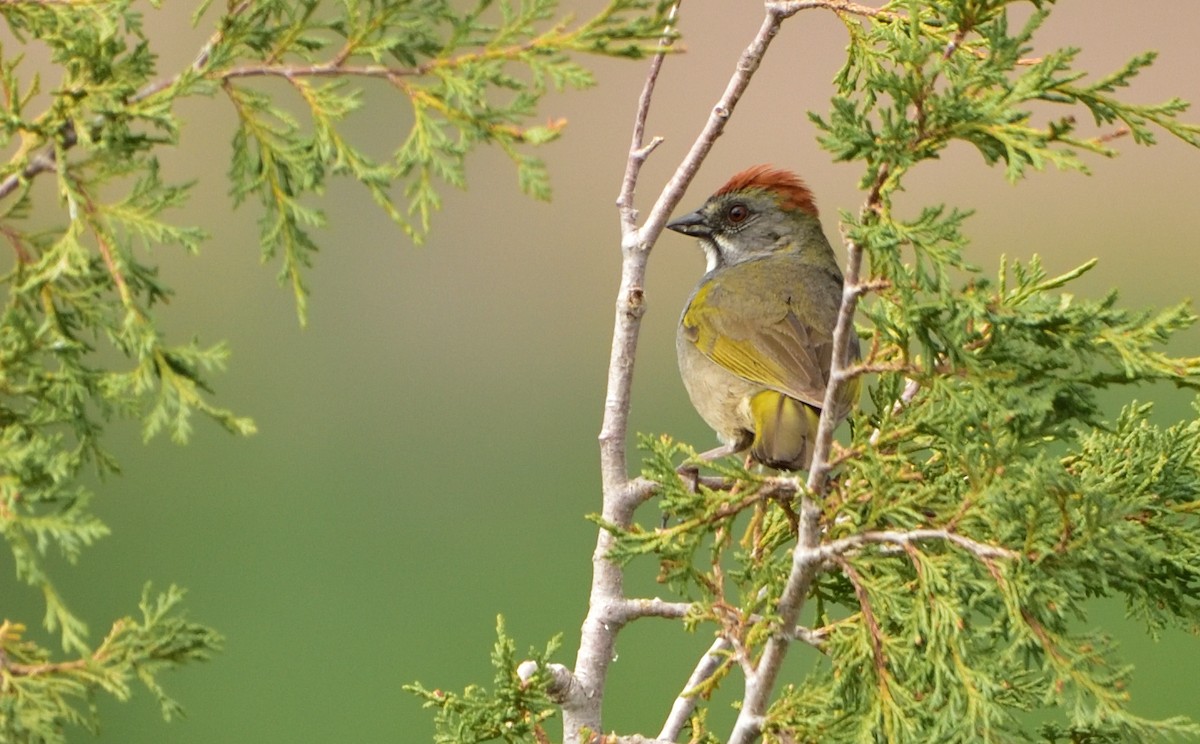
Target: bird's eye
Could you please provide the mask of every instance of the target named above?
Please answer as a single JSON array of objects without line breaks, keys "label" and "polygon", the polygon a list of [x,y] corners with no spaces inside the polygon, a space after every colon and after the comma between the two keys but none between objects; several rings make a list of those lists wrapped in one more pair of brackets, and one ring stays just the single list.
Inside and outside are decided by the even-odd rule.
[{"label": "bird's eye", "polygon": [[750,212],[748,208],[742,204],[734,204],[727,210],[727,217],[729,221],[735,224],[742,222],[749,216]]}]

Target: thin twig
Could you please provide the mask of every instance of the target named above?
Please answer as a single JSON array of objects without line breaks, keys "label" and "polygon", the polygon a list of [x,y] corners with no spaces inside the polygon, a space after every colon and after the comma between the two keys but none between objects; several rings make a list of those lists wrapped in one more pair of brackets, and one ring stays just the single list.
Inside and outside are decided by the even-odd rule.
[{"label": "thin twig", "polygon": [[828,653],[825,647],[825,642],[828,638],[829,632],[828,628],[819,628],[813,629],[802,626],[796,626],[793,632],[795,640],[802,642],[810,646],[823,653]]},{"label": "thin twig", "polygon": [[889,19],[898,17],[895,13],[879,8],[868,6],[853,2],[847,2],[840,0],[792,0],[788,2],[770,2],[768,6],[774,6],[782,13],[789,16],[803,10],[814,9],[825,9],[869,17]]},{"label": "thin twig", "polygon": [[1110,132],[1096,136],[1091,141],[1102,144],[1130,135],[1132,131],[1129,127],[1121,126]]},{"label": "thin twig", "polygon": [[[206,67],[211,59],[213,49],[224,40],[225,30],[228,24],[224,23],[214,32],[201,48],[190,66],[191,71],[200,72]],[[140,90],[132,97],[132,103],[145,100],[174,85],[182,78],[182,73],[172,77],[153,82]],[[252,4],[252,0],[243,0],[221,18],[227,21],[231,20],[247,10]]]},{"label": "thin twig", "polygon": [[853,535],[830,542],[820,548],[819,552],[829,558],[835,558],[857,550],[869,544],[892,544],[900,546],[907,546],[922,542],[935,541],[943,541],[951,543],[971,553],[981,560],[998,558],[1013,559],[1020,557],[1020,553],[1006,548],[978,541],[946,529],[915,529],[906,531],[891,530],[866,532]]},{"label": "thin twig", "polygon": [[327,62],[308,64],[248,64],[223,70],[213,75],[216,80],[223,80],[250,77],[280,77],[288,79],[302,78],[343,77],[361,77],[391,80],[395,78],[421,76],[438,66],[431,64],[412,67],[390,67],[382,65],[346,65],[343,60],[333,59]]},{"label": "thin twig", "polygon": [[[651,152],[663,141],[661,137],[653,137],[649,144],[645,144],[645,128],[653,95],[667,50],[673,40],[672,36],[664,35],[661,44],[661,51],[652,58],[648,71],[646,80],[638,100],[630,148],[630,152],[617,201],[620,215],[622,235],[631,238],[637,234],[637,211],[634,204],[636,185],[643,164]],[[668,18],[669,24],[674,24],[680,5],[678,1],[670,10]]]},{"label": "thin twig", "polygon": [[125,309],[139,318],[143,317],[142,310],[138,306],[126,279],[115,248],[110,242],[101,227],[97,208],[89,192],[85,190],[82,183],[76,182],[72,174],[68,173],[66,177],[73,183],[73,187],[79,194],[83,202],[82,206],[86,224],[97,244],[98,250]]},{"label": "thin twig", "polygon": [[852,365],[842,371],[843,378],[850,379],[870,374],[874,374],[898,372],[907,372],[913,370],[912,364],[899,362],[895,363],[864,363]]},{"label": "thin twig", "polygon": [[705,654],[701,657],[679,696],[676,699],[662,729],[656,738],[660,740],[673,741],[678,737],[697,704],[698,698],[695,692],[696,688],[709,680],[728,659],[728,654],[731,644],[726,638],[719,635]]},{"label": "thin twig", "polygon": [[[64,662],[44,662],[36,664],[28,664],[12,662],[0,647],[0,669],[9,675],[19,677],[34,677],[42,675],[77,671],[106,661],[110,657],[112,643],[123,634],[127,627],[127,621],[123,619],[115,621],[99,646],[90,655]],[[14,635],[12,630],[15,624],[5,619],[0,625],[0,641],[19,639],[19,632]]]},{"label": "thin twig", "polygon": [[28,264],[32,260],[30,252],[26,249],[23,236],[16,230],[6,224],[0,224],[0,234],[3,234],[13,249],[16,259],[19,264]]},{"label": "thin twig", "polygon": [[67,122],[60,131],[56,142],[51,142],[39,153],[33,156],[20,172],[12,174],[0,182],[0,198],[4,198],[18,188],[21,184],[26,183],[42,173],[56,170],[58,165],[58,153],[60,149],[65,152],[77,144],[78,136],[72,123]]},{"label": "thin twig", "polygon": [[7,196],[20,185],[47,171],[55,170],[57,160],[56,149],[54,145],[50,145],[33,157],[29,161],[19,173],[11,175],[0,182],[0,198]]},{"label": "thin twig", "polygon": [[636,619],[647,617],[654,617],[672,619],[681,619],[694,609],[695,605],[689,602],[671,602],[657,598],[648,598],[624,599],[614,604],[613,613],[619,623],[624,624]]},{"label": "thin twig", "polygon": [[874,664],[878,676],[882,684],[886,684],[886,658],[884,654],[882,632],[871,605],[869,596],[858,573],[844,557],[839,555],[834,559],[852,586],[870,636]]},{"label": "thin twig", "polygon": [[[642,618],[683,619],[698,608],[698,604],[687,602],[671,602],[657,598],[630,598],[616,603],[614,613],[619,617],[621,622],[626,623]],[[793,638],[821,650],[829,632],[823,629],[812,629],[802,626],[796,626],[792,632]],[[746,619],[751,623],[763,622],[764,618],[761,614],[752,614]]]}]

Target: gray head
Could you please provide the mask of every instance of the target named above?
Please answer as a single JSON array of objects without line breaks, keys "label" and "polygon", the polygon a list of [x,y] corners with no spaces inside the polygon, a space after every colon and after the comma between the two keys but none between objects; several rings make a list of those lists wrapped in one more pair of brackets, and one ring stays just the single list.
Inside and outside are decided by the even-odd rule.
[{"label": "gray head", "polygon": [[812,193],[794,173],[764,165],[757,165],[738,173],[716,192],[698,209],[667,224],[666,228],[698,238],[707,258],[707,271],[773,253],[791,251],[804,252],[811,249],[828,255],[811,257],[818,261],[833,260],[832,252],[821,230],[819,216]]}]

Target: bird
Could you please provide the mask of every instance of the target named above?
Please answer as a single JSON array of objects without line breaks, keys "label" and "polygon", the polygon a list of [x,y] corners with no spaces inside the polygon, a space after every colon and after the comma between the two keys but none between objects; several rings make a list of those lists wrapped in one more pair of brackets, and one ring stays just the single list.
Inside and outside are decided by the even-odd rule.
[{"label": "bird", "polygon": [[[818,424],[830,376],[834,333],[845,282],[833,250],[822,229],[813,193],[795,173],[764,164],[750,167],[734,175],[699,208],[666,224],[667,229],[696,238],[706,257],[706,270],[687,302],[678,324],[676,346],[680,372],[693,406],[723,444],[699,456],[705,461],[748,451],[750,461],[781,471],[810,469]],[[858,400],[858,376],[840,388],[832,413],[837,423],[846,418]],[[861,357],[859,339],[852,330],[843,364],[848,366]]]}]

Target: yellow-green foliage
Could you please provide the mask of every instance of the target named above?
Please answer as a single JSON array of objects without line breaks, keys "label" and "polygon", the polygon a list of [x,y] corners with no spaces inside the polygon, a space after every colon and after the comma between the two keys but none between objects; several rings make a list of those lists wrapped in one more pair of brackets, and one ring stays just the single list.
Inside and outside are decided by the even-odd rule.
[{"label": "yellow-green foliage", "polygon": [[[637,58],[653,48],[661,35],[667,5],[649,0],[613,0],[590,19],[560,16],[556,0],[480,0],[476,5],[439,0],[236,0],[221,4],[199,1],[192,20],[212,33],[185,69],[159,70],[156,49],[173,40],[150,37],[142,17],[154,8],[128,0],[0,2],[0,15],[14,41],[0,49],[0,146],[12,156],[0,169],[0,233],[12,259],[5,263],[0,331],[0,529],[11,552],[17,577],[46,596],[45,624],[72,657],[61,661],[24,639],[17,618],[0,624],[0,740],[7,742],[61,741],[72,723],[93,726],[90,698],[101,689],[124,699],[133,674],[161,698],[167,715],[177,709],[155,681],[160,668],[208,657],[219,643],[215,632],[179,619],[177,590],[143,600],[143,620],[118,620],[103,643],[93,649],[83,621],[71,612],[45,572],[46,555],[55,551],[72,560],[108,530],[89,510],[90,495],[78,482],[85,470],[116,471],[104,443],[105,425],[115,417],[138,420],[147,439],[163,431],[181,443],[188,438],[194,413],[209,417],[237,435],[254,432],[253,422],[215,404],[207,379],[225,365],[226,346],[168,340],[155,320],[156,305],[171,294],[140,247],[176,246],[192,253],[205,238],[203,229],[183,223],[189,184],[169,184],[160,177],[159,154],[178,144],[181,100],[204,96],[211,107],[231,106],[237,122],[228,157],[231,198],[258,203],[263,258],[278,258],[303,320],[306,295],[303,275],[317,248],[312,231],[326,220],[315,202],[333,176],[354,180],[416,241],[427,231],[442,185],[464,186],[464,158],[480,145],[498,146],[516,164],[518,187],[534,197],[549,198],[548,178],[533,149],[559,136],[565,123],[530,124],[546,90],[590,86],[593,77],[576,59],[585,54]],[[341,133],[345,118],[366,103],[369,84],[410,104],[411,120],[395,123],[393,152],[376,160]],[[51,67],[38,72],[24,57],[35,46],[48,51]],[[33,185],[52,181],[57,199],[34,200]]]}]

